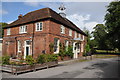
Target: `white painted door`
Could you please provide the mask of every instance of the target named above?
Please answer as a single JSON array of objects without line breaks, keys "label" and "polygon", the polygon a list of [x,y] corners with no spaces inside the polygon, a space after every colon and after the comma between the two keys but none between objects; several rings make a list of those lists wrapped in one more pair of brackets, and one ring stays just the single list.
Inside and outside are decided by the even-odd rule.
[{"label": "white painted door", "polygon": [[24,48],[24,58],[25,60],[26,56],[30,55],[30,41],[29,40],[25,41],[24,45],[25,43]]},{"label": "white painted door", "polygon": [[73,44],[73,54],[74,52],[73,58],[78,58],[77,47],[77,43],[75,41]]}]

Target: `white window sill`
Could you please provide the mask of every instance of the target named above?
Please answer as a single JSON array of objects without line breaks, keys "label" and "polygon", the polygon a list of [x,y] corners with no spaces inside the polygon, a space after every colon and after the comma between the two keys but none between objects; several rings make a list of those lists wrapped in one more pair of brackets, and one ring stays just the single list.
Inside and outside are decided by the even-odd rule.
[{"label": "white window sill", "polygon": [[28,32],[20,32],[20,34],[24,34]]},{"label": "white window sill", "polygon": [[57,51],[55,52],[54,53],[54,54],[58,54],[60,52]]},{"label": "white window sill", "polygon": [[60,32],[62,33],[60,34],[66,34],[64,33]]},{"label": "white window sill", "polygon": [[42,31],[44,30],[36,30],[36,32]]},{"label": "white window sill", "polygon": [[21,53],[21,51],[18,51],[18,53]]}]

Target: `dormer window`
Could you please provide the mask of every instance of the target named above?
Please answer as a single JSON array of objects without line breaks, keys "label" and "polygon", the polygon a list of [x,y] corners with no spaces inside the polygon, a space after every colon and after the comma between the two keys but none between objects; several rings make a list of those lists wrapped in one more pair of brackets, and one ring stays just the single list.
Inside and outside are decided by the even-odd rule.
[{"label": "dormer window", "polygon": [[61,26],[61,33],[64,34],[65,34],[65,28],[62,24]]},{"label": "dormer window", "polygon": [[10,28],[8,28],[7,31],[7,35],[10,35]]},{"label": "dormer window", "polygon": [[19,31],[20,34],[25,33],[27,33],[27,26],[25,24],[24,26],[20,26]]},{"label": "dormer window", "polygon": [[36,31],[42,31],[43,29],[43,23],[41,22],[37,22],[36,25]]}]

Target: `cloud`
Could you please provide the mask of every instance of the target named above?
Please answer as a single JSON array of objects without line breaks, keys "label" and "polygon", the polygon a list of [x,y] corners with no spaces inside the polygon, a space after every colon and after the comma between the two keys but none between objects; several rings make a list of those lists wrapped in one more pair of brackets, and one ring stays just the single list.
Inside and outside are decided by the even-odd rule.
[{"label": "cloud", "polygon": [[8,14],[8,12],[6,10],[2,9],[0,9],[0,15]]},{"label": "cloud", "polygon": [[39,5],[39,3],[37,2],[24,2],[24,4],[29,5],[27,6],[38,7]]},{"label": "cloud", "polygon": [[93,28],[99,23],[97,22],[93,21],[95,22],[91,22],[85,23],[85,27],[91,32],[95,30]]},{"label": "cloud", "polygon": [[97,24],[99,23],[95,21],[87,22],[86,21],[90,20],[91,16],[90,14],[84,15],[74,14],[66,17],[74,23],[74,24],[82,30],[83,30],[85,26],[87,30],[88,29],[91,33],[93,30],[93,26],[94,28],[96,24]]},{"label": "cloud", "polygon": [[7,23],[9,24],[13,22],[14,21],[8,21]]}]

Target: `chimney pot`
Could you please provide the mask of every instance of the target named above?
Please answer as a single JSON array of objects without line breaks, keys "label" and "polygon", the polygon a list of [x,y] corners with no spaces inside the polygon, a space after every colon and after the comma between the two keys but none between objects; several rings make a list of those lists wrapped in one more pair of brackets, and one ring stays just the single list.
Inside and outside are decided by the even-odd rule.
[{"label": "chimney pot", "polygon": [[23,17],[21,13],[18,17],[18,19],[19,19]]}]

